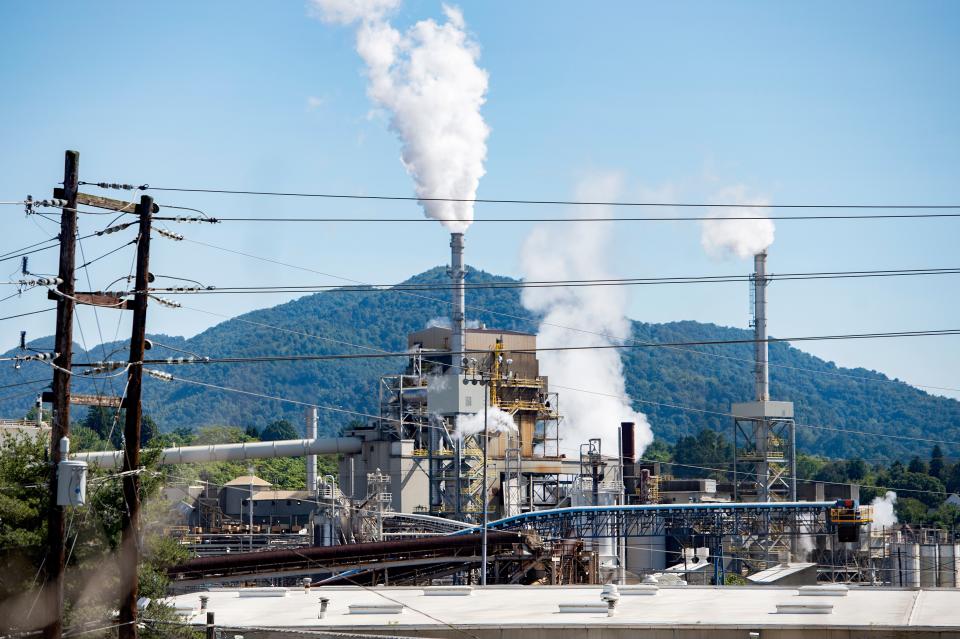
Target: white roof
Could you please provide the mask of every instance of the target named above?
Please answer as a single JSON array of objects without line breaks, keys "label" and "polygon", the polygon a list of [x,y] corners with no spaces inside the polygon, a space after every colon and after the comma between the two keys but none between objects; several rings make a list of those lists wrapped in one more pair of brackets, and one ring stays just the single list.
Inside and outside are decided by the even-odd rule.
[{"label": "white roof", "polygon": [[273,486],[270,483],[256,476],[245,475],[237,477],[223,484],[223,486],[231,486],[248,487],[252,484],[254,486]]},{"label": "white roof", "polygon": [[755,583],[774,583],[779,580],[817,565],[814,563],[790,563],[788,564],[779,564],[765,570],[758,572],[747,577],[748,580]]},{"label": "white roof", "polygon": [[[915,590],[891,588],[851,587],[846,597],[829,598],[834,612],[820,615],[776,613],[778,603],[822,602],[824,598],[800,597],[797,589],[772,586],[717,587],[709,586],[661,587],[654,597],[622,595],[613,618],[598,612],[559,614],[558,604],[600,603],[601,586],[492,586],[474,589],[470,596],[426,596],[420,587],[335,587],[313,588],[307,595],[302,588],[290,588],[285,597],[239,597],[239,589],[211,589],[208,610],[215,611],[217,623],[231,627],[260,627],[345,630],[353,627],[401,629],[444,627],[446,623],[476,628],[527,627],[535,628],[609,625],[646,628],[775,627],[813,628],[828,627],[913,628],[960,629],[960,589]],[[349,605],[367,606],[397,601],[405,606],[402,614],[350,614]],[[199,592],[172,598],[174,605],[199,607]],[[330,598],[326,619],[318,620],[319,596]],[[198,625],[205,623],[205,615],[196,611],[189,621]]]}]

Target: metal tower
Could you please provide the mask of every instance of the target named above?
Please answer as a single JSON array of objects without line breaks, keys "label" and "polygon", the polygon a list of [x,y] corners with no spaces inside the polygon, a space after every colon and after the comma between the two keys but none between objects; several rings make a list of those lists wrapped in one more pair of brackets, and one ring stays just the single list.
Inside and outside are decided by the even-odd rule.
[{"label": "metal tower", "polygon": [[795,430],[793,402],[770,401],[769,386],[766,299],[766,289],[769,282],[766,273],[766,252],[755,255],[755,272],[752,277],[753,304],[755,401],[733,404],[734,426],[734,483],[736,500],[766,502],[796,499]]}]

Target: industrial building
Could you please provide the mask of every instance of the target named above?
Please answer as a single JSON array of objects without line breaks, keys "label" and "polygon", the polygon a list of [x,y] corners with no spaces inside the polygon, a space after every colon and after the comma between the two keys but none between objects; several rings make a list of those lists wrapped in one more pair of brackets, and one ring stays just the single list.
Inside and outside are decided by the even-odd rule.
[{"label": "industrial building", "polygon": [[315,631],[448,639],[463,634],[480,639],[539,639],[588,636],[598,639],[632,639],[639,636],[660,639],[748,639],[755,636],[765,639],[854,639],[916,637],[926,639],[945,639],[960,636],[960,609],[956,590],[881,588],[834,586],[798,587],[759,586],[737,587],[643,585],[620,587],[489,586],[485,588],[454,587],[418,588],[380,587],[376,588],[342,587],[239,590],[221,589],[178,596],[170,600],[184,619],[200,628],[205,624],[207,611],[213,612],[217,627],[248,639],[278,639]]}]

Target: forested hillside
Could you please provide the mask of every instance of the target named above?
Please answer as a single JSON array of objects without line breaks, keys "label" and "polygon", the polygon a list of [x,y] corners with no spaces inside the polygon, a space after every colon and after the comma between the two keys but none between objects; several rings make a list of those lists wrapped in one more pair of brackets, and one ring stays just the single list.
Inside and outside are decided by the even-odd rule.
[{"label": "forested hillside", "polygon": [[[782,343],[771,346],[771,388],[774,399],[790,399],[796,404],[800,450],[837,458],[928,455],[931,443],[845,433],[836,429],[960,441],[960,402],[934,396],[866,369],[843,369]],[[406,348],[406,334],[450,313],[445,291],[412,292],[364,290],[324,292],[234,318],[189,339],[157,335],[151,357],[183,357],[183,353],[164,349],[164,345],[208,356],[358,353]],[[624,350],[628,389],[637,409],[649,414],[656,436],[669,442],[709,427],[730,433],[730,419],[715,412],[728,412],[730,403],[752,398],[751,349],[750,344],[702,346],[688,349],[647,347]],[[357,360],[190,365],[165,368],[179,377],[236,389],[371,414],[376,414],[378,376],[401,369],[403,360],[363,359]],[[286,403],[177,382],[165,382],[149,378],[144,395],[147,410],[163,431],[211,424],[260,427],[280,417],[302,425],[302,408]],[[536,331],[536,320],[519,303],[518,289],[468,290],[468,317],[497,328]],[[34,394],[51,375],[48,364],[27,361],[20,369],[0,368],[0,416],[20,417],[29,409]],[[637,342],[672,342],[750,338],[748,331],[694,322],[659,324],[632,323]],[[325,431],[333,434],[358,417],[323,409],[320,422]],[[88,356],[79,347],[74,361],[104,359],[104,353],[116,352],[108,358],[123,359],[126,350],[122,344],[93,349]],[[409,280],[413,283],[447,283],[444,269],[438,267]],[[467,282],[513,281],[471,269]],[[77,392],[93,392],[94,381],[76,376]],[[118,393],[122,388],[122,376],[97,384]],[[49,348],[52,340],[46,337],[32,344]],[[960,454],[948,445],[947,456]],[[212,304],[215,295],[202,300]]]}]

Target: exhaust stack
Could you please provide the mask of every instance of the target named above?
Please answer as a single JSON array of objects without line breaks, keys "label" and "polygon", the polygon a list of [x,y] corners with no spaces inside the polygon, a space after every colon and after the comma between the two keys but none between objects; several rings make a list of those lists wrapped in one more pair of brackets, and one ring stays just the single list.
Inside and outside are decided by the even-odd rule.
[{"label": "exhaust stack", "polygon": [[450,344],[450,349],[453,354],[451,358],[451,370],[459,372],[459,362],[464,357],[465,345],[465,295],[464,288],[465,270],[463,258],[464,246],[464,233],[452,233],[450,245],[451,249],[451,262],[449,273],[452,280],[452,328]]},{"label": "exhaust stack", "polygon": [[622,481],[624,486],[625,496],[625,505],[631,503],[631,499],[636,495],[637,482],[636,473],[635,422],[621,422],[621,460],[623,471]]},{"label": "exhaust stack", "polygon": [[768,281],[766,275],[766,264],[767,254],[765,251],[754,255],[755,271],[753,276],[754,294],[754,320],[755,374],[756,401],[769,401],[769,380],[766,306],[767,308],[766,291]]}]

